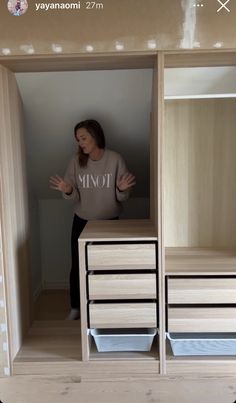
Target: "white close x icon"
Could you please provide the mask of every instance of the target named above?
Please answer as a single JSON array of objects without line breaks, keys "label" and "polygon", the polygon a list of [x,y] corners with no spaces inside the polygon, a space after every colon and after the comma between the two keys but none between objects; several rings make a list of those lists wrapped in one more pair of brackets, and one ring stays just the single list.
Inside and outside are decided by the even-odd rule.
[{"label": "white close x icon", "polygon": [[230,10],[227,6],[226,8],[226,4],[231,0],[227,0],[223,3],[221,0],[217,0],[219,4],[220,2],[221,6],[221,7],[218,8],[217,11],[218,12],[222,10],[222,9],[226,9],[226,11],[230,12]]}]

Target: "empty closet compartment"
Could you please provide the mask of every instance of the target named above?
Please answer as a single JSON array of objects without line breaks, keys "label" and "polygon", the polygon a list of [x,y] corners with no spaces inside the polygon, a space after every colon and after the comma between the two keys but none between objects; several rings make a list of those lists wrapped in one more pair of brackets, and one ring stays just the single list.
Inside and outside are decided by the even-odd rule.
[{"label": "empty closet compartment", "polygon": [[[236,182],[235,178],[236,166],[235,152],[236,146],[235,128],[236,124],[236,66],[223,66],[219,67],[165,68],[165,131],[163,155],[164,159],[164,196],[165,248],[186,248],[186,252],[192,248],[208,248],[208,250],[236,250],[236,221],[235,214],[236,192]],[[205,264],[205,272],[207,270],[210,259]],[[185,264],[185,258],[182,254],[183,264]],[[181,271],[181,262],[179,261],[179,268]]]},{"label": "empty closet compartment", "polygon": [[[163,145],[164,177],[164,221],[166,292],[166,332],[167,372],[172,373],[178,372],[180,367],[185,372],[204,372],[207,367],[213,372],[215,364],[214,356],[232,355],[235,349],[236,315],[236,218],[235,214],[236,192],[236,162],[235,158],[236,142],[235,132],[236,120],[235,110],[236,106],[236,66],[231,66],[210,67],[174,67],[165,69],[165,133]],[[203,361],[202,355],[211,356],[211,361]],[[195,59],[191,65],[200,65]],[[234,365],[233,357],[230,365]],[[191,361],[191,355],[196,356]]]},{"label": "empty closet compartment", "polygon": [[[10,333],[15,335],[11,341],[11,356],[13,361],[16,356],[17,362],[37,359],[37,350],[42,351],[39,338],[39,345],[30,353],[28,347],[33,333],[41,335],[41,327],[45,320],[45,340],[53,335],[58,350],[55,354],[58,360],[67,358],[66,350],[68,343],[72,346],[72,354],[77,360],[81,360],[80,326],[76,328],[77,333],[75,338],[73,325],[65,321],[71,308],[68,288],[71,263],[70,258],[70,236],[73,217],[73,206],[63,200],[60,194],[49,188],[49,176],[57,174],[63,176],[72,156],[77,153],[77,144],[73,134],[74,127],[79,121],[92,118],[98,120],[104,129],[107,148],[115,150],[123,156],[129,169],[138,179],[132,196],[123,207],[122,219],[149,219],[155,203],[154,197],[150,197],[150,185],[154,179],[154,165],[150,166],[150,157],[154,160],[152,145],[156,130],[151,124],[151,119],[156,113],[156,104],[153,110],[153,73],[156,69],[156,56],[149,55],[142,57],[99,57],[98,61],[92,55],[88,58],[64,63],[65,71],[52,71],[52,65],[60,69],[62,65],[45,61],[43,69],[50,71],[31,72],[39,67],[25,64],[27,72],[13,73],[6,68],[2,74],[4,85],[4,97],[9,100],[4,107],[6,118],[3,123],[4,135],[1,141],[5,171],[6,191],[3,196],[3,204],[6,208],[5,220],[3,225],[6,262],[9,268],[9,277],[11,281],[7,287],[9,293]],[[50,349],[42,352],[43,360],[52,360]],[[11,211],[8,206],[11,199]]]}]

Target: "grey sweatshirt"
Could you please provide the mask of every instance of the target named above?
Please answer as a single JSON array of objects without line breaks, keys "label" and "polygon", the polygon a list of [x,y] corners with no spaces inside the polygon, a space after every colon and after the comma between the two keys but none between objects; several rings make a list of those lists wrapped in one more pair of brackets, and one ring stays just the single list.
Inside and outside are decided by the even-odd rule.
[{"label": "grey sweatshirt", "polygon": [[69,195],[63,194],[64,199],[73,199],[75,203],[74,206],[74,212],[80,217],[87,220],[110,219],[119,216],[122,209],[121,202],[127,200],[129,196],[129,191],[120,192],[116,187],[116,181],[122,175],[127,172],[127,169],[124,161],[120,154],[111,150],[105,149],[102,157],[99,161],[94,161],[89,158],[86,168],[79,166],[78,158],[77,154],[72,158],[64,177],[64,180],[72,186],[74,191]]}]

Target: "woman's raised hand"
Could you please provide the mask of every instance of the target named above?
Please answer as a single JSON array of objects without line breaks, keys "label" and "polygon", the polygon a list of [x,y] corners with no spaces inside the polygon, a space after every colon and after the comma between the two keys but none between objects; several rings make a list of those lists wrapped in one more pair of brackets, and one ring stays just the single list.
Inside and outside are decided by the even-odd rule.
[{"label": "woman's raised hand", "polygon": [[130,188],[136,184],[135,177],[133,174],[127,172],[118,178],[116,185],[119,191],[124,191]]},{"label": "woman's raised hand", "polygon": [[49,180],[50,186],[51,188],[62,192],[68,194],[72,193],[73,189],[71,185],[65,182],[63,178],[62,178],[58,175],[54,175],[56,176],[51,176]]}]

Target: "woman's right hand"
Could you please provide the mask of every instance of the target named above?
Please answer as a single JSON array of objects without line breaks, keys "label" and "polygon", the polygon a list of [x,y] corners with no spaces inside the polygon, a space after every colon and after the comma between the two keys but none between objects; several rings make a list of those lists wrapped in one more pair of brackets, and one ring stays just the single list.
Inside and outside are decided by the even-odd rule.
[{"label": "woman's right hand", "polygon": [[72,186],[64,181],[65,180],[58,175],[54,175],[56,176],[51,176],[49,180],[50,186],[51,188],[62,192],[67,194],[71,194],[73,190]]}]

